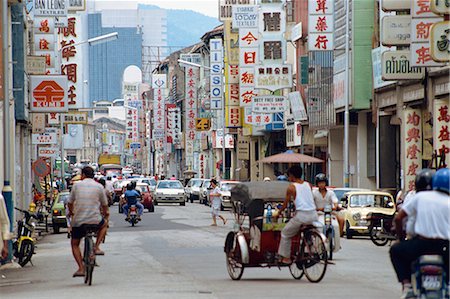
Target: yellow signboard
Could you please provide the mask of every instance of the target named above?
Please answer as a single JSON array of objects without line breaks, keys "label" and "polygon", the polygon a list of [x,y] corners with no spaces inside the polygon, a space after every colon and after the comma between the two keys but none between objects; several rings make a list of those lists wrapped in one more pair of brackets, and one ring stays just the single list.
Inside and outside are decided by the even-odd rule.
[{"label": "yellow signboard", "polygon": [[196,130],[199,131],[206,131],[210,130],[211,124],[211,123],[210,119],[206,118],[196,118]]}]

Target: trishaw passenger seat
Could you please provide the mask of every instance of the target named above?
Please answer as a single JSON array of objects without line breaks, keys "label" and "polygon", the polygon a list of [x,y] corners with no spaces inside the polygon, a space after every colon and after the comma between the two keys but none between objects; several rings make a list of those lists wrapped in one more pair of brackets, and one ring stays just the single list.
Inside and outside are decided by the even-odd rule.
[{"label": "trishaw passenger seat", "polygon": [[[256,199],[256,200],[251,201],[250,205],[248,207],[248,212],[250,223],[252,223],[254,218],[260,217],[264,215],[264,204],[263,200]],[[255,220],[254,223],[262,232],[263,224],[263,219],[259,219],[261,220]]]}]

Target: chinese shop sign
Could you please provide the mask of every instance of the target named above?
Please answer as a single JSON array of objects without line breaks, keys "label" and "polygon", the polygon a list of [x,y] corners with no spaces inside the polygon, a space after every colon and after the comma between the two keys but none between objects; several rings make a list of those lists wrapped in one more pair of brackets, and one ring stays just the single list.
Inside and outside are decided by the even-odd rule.
[{"label": "chinese shop sign", "polygon": [[308,0],[308,7],[309,21],[315,23],[309,23],[308,50],[311,51],[316,51],[333,50],[334,48],[333,26],[334,22],[334,1],[328,0]]},{"label": "chinese shop sign", "polygon": [[447,157],[450,153],[450,126],[449,100],[434,100],[433,124],[434,132],[433,131],[434,141],[433,139],[434,148],[437,152],[439,154],[445,153]]},{"label": "chinese shop sign", "polygon": [[255,71],[255,84],[256,88],[267,89],[273,91],[284,88],[288,88],[292,87],[292,69],[290,64],[286,64],[284,65],[272,65],[258,66]]},{"label": "chinese shop sign", "polygon": [[404,111],[404,117],[403,121],[404,125],[405,151],[404,162],[404,175],[405,189],[409,191],[414,189],[414,185],[415,179],[417,172],[421,169],[422,161],[422,117],[421,110],[417,109],[408,109]]}]

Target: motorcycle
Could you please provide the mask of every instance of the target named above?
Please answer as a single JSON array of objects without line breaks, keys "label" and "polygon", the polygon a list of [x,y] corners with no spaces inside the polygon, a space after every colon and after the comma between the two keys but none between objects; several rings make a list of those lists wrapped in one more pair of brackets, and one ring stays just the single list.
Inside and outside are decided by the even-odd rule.
[{"label": "motorcycle", "polygon": [[369,230],[370,239],[375,245],[380,246],[385,246],[389,242],[395,241],[397,237],[393,226],[393,222],[395,214],[393,215],[388,215],[380,213],[369,213],[367,216],[368,221],[370,221]]},{"label": "motorcycle", "polygon": [[19,265],[23,267],[29,262],[30,262],[35,248],[33,236],[35,229],[35,224],[32,220],[42,221],[43,217],[18,208],[14,208],[24,214],[24,218],[18,221],[17,233],[17,237],[13,244],[14,253],[13,254],[18,260]]},{"label": "motorcycle", "polygon": [[424,299],[430,298],[437,299],[449,298],[449,291],[447,283],[447,274],[445,271],[443,257],[439,255],[422,255],[416,262],[414,267],[415,271],[412,274],[411,281],[415,297],[417,298]]},{"label": "motorcycle", "polygon": [[129,208],[127,218],[128,219],[127,221],[134,227],[139,221],[138,213],[137,210],[137,206],[135,205],[131,205]]}]

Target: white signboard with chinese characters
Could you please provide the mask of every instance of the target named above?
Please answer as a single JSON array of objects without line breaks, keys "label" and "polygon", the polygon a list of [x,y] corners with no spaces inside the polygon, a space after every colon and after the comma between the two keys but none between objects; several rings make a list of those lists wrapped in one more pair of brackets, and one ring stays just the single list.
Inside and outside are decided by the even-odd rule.
[{"label": "white signboard with chinese characters", "polygon": [[414,66],[428,67],[443,66],[444,64],[433,60],[431,56],[431,47],[430,43],[412,43],[410,47],[411,53],[411,65]]},{"label": "white signboard with chinese characters", "polygon": [[44,133],[40,134],[32,134],[32,144],[38,144],[36,145],[43,144],[57,144],[57,133]]},{"label": "white signboard with chinese characters", "polygon": [[232,24],[233,28],[254,28],[258,26],[258,6],[254,5],[234,5],[232,8]]},{"label": "white signboard with chinese characters", "polygon": [[434,99],[433,124],[433,130],[434,128],[433,137],[433,142],[434,148],[437,152],[439,154],[445,153],[447,157],[450,153],[450,115],[449,110],[450,104],[448,98],[445,100]]},{"label": "white signboard with chinese characters", "polygon": [[434,61],[443,62],[450,62],[450,21],[441,21],[443,22],[438,22],[434,24],[431,28],[430,53]]},{"label": "white signboard with chinese characters", "polygon": [[393,16],[386,16],[382,18],[381,31],[381,40],[382,44],[386,46],[399,45],[409,45],[411,41],[411,17],[408,15],[402,15],[398,16],[397,15]]},{"label": "white signboard with chinese characters", "polygon": [[431,33],[431,26],[436,23],[441,21],[443,19],[441,18],[414,18],[411,22],[411,34],[412,32],[411,38],[411,42],[417,43],[421,42],[422,43],[428,43],[430,39]]},{"label": "white signboard with chinese characters", "polygon": [[258,113],[276,113],[283,112],[286,110],[287,106],[287,101],[286,97],[282,96],[270,95],[264,95],[262,96],[258,96],[253,99],[252,106],[252,111]]},{"label": "white signboard with chinese characters", "polygon": [[176,104],[168,104],[166,105],[167,115],[167,122],[166,126],[167,136],[167,142],[170,143],[174,144],[177,142],[174,142],[178,139],[180,132],[181,134],[181,117],[180,108],[177,107]]},{"label": "white signboard with chinese characters", "polygon": [[260,38],[257,26],[252,28],[239,28],[239,52],[240,60],[238,81],[240,89],[239,90],[239,106],[244,107],[251,105],[253,97],[256,96],[255,87],[255,65],[259,63],[259,44]]},{"label": "white signboard with chinese characters", "polygon": [[404,111],[403,121],[404,125],[404,137],[405,149],[403,173],[404,173],[404,186],[407,191],[410,191],[414,189],[414,185],[416,174],[421,170],[422,158],[422,115],[420,109],[408,109]]},{"label": "white signboard with chinese characters", "polygon": [[210,74],[210,90],[211,110],[218,110],[222,109],[223,105],[223,76],[222,72],[223,66],[223,44],[221,39],[210,39],[210,63],[211,67]]},{"label": "white signboard with chinese characters", "polygon": [[387,51],[382,54],[382,80],[403,80],[422,79],[425,75],[425,69],[418,67],[412,67],[410,61],[410,53],[407,49],[406,51]]},{"label": "white signboard with chinese characters", "polygon": [[54,17],[59,16],[64,17],[62,16],[67,16],[68,10],[68,1],[70,0],[34,0],[33,2],[34,4],[33,8],[34,7],[33,11],[35,16],[47,16]]},{"label": "white signboard with chinese characters", "polygon": [[67,84],[67,77],[63,76],[56,76],[30,76],[30,93],[31,98],[30,109],[33,112],[68,112]]},{"label": "white signboard with chinese characters", "polygon": [[437,15],[432,12],[431,9],[431,0],[411,0],[411,16],[414,18],[419,18],[436,17]]},{"label": "white signboard with chinese characters", "polygon": [[256,113],[252,111],[252,107],[245,107],[244,110],[244,122],[251,125],[258,126],[263,126],[272,123],[272,115],[274,114],[264,113]]},{"label": "white signboard with chinese characters", "polygon": [[186,167],[193,167],[194,158],[193,154],[194,150],[194,145],[196,138],[195,124],[195,120],[197,117],[198,102],[197,101],[199,78],[199,67],[185,67],[185,94],[186,98],[185,111],[185,139],[186,161]]},{"label": "white signboard with chinese characters", "polygon": [[259,43],[260,53],[262,64],[272,64],[276,63],[279,64],[284,63],[287,59],[287,51],[286,40],[284,36],[286,32],[286,11],[283,5],[284,1],[278,1],[276,2],[267,2],[261,3],[259,28],[260,36],[261,37]]},{"label": "white signboard with chinese characters", "polygon": [[303,121],[308,119],[306,110],[304,105],[303,100],[299,91],[297,91],[289,93],[288,98],[290,102],[290,105],[293,116],[295,121]]},{"label": "white signboard with chinese characters", "polygon": [[[154,89],[153,112],[154,110],[153,119],[153,129],[157,130],[161,130],[164,131],[165,127],[165,107],[166,89],[160,88],[158,88]],[[154,137],[155,139],[159,139],[159,137]]]},{"label": "white signboard with chinese characters", "polygon": [[284,88],[292,88],[292,69],[291,65],[286,64],[284,65],[271,65],[257,66],[255,73],[255,88],[267,89],[273,91]]},{"label": "white signboard with chinese characters", "polygon": [[309,51],[315,51],[334,50],[334,37],[332,32],[329,32],[334,25],[334,1],[328,0],[323,1],[321,0],[308,0],[308,13],[310,20],[315,23],[309,23],[308,48]]},{"label": "white signboard with chinese characters", "polygon": [[[35,55],[45,57],[46,70],[51,69],[55,69],[56,64],[56,49],[54,48],[55,40],[55,22],[53,17],[35,17],[33,21],[33,30],[35,38],[38,38],[37,45],[35,42]],[[50,45],[53,42],[53,50],[49,50]]]}]

